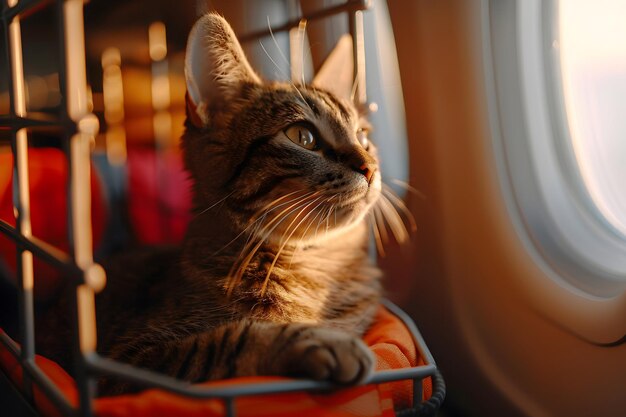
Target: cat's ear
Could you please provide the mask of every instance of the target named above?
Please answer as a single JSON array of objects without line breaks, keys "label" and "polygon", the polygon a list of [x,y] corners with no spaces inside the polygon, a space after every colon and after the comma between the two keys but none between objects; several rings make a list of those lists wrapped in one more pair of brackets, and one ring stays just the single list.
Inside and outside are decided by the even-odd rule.
[{"label": "cat's ear", "polygon": [[328,56],[315,76],[312,85],[328,91],[339,97],[350,100],[354,83],[354,71],[352,38],[349,34],[345,34],[339,40],[334,48]]},{"label": "cat's ear", "polygon": [[239,43],[232,29],[226,20],[219,15],[210,13],[203,16],[195,23],[189,35],[186,49],[185,66],[185,76],[187,88],[187,101],[189,116],[194,124],[204,126],[208,125],[210,107],[215,103],[227,101],[237,93],[242,83],[261,83],[259,76],[255,73],[247,60]]}]

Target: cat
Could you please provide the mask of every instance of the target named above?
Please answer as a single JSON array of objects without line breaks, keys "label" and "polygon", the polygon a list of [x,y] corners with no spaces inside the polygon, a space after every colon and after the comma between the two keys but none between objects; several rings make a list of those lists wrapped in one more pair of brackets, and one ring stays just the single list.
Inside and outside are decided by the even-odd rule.
[{"label": "cat", "polygon": [[[108,286],[97,298],[99,352],[110,358],[192,382],[252,375],[276,375],[311,378],[346,385],[361,384],[373,371],[376,359],[360,338],[371,325],[381,297],[381,272],[368,256],[368,216],[380,198],[382,186],[376,147],[366,137],[371,126],[349,98],[352,83],[337,88],[337,75],[325,70],[308,85],[264,81],[252,70],[230,25],[217,14],[206,14],[198,20],[189,34],[185,62],[188,106],[182,148],[185,165],[193,182],[194,216],[181,246],[124,255],[107,264]],[[99,394],[108,395],[132,391],[131,385],[111,378],[101,381]],[[335,91],[325,90],[325,82]]]}]

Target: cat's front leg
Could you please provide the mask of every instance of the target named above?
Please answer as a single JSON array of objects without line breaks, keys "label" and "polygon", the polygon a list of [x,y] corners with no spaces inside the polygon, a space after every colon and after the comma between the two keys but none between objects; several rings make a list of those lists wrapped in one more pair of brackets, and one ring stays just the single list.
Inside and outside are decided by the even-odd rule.
[{"label": "cat's front leg", "polygon": [[227,324],[213,330],[185,338],[175,349],[178,360],[167,369],[169,374],[187,380],[196,382],[211,379],[221,379],[239,376],[262,375],[276,375],[312,378],[318,380],[327,380],[342,384],[356,384],[366,379],[372,371],[374,364],[373,354],[361,340],[352,335],[337,330],[305,324],[292,323],[282,324],[249,320],[245,320]]},{"label": "cat's front leg", "polygon": [[[156,344],[146,348],[131,347],[117,358],[139,367],[149,369],[190,382],[197,382],[241,376],[270,375],[300,377],[331,381],[339,384],[350,385],[364,381],[372,372],[375,362],[373,354],[360,339],[345,332],[332,329],[297,323],[280,324],[248,320],[226,323],[217,328],[188,336],[180,340]],[[103,393],[119,393],[131,390],[130,386],[121,383],[113,384],[110,380],[100,384]]]}]

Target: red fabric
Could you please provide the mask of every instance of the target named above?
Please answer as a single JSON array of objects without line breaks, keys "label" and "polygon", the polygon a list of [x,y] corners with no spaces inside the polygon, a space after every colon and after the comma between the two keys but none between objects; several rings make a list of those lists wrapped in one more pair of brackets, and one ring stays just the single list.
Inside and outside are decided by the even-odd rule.
[{"label": "red fabric", "polygon": [[[28,152],[31,213],[31,220],[33,235],[41,240],[67,252],[69,248],[67,236],[67,202],[66,197],[68,166],[63,152],[53,148],[31,148]],[[0,152],[0,218],[15,227],[15,218],[13,212],[12,187],[12,174],[13,164],[11,152]],[[105,201],[99,179],[93,169],[91,175],[91,210],[94,246],[100,241],[104,231],[106,215]],[[35,257],[34,265],[35,275],[35,297],[45,298],[53,292],[61,277],[60,272]],[[2,234],[0,234],[0,256],[13,272],[16,267],[16,257],[15,244]]]},{"label": "red fabric", "polygon": [[147,244],[170,243],[181,242],[190,218],[191,202],[191,190],[188,174],[184,171],[182,159],[179,152],[171,151],[156,152],[152,149],[133,149],[128,151],[128,194],[129,214],[135,234],[139,242]]},{"label": "red fabric", "polygon": [[[394,403],[398,408],[411,405],[411,381],[342,389],[329,393],[299,393],[243,397],[236,400],[238,416],[296,416],[300,417],[317,416],[394,416]],[[214,417],[223,415],[224,407],[220,400],[199,400],[182,397],[156,389],[150,389],[137,394],[100,398],[95,401],[94,406],[98,417],[146,417],[153,416]],[[403,323],[382,307],[377,314],[376,322],[363,338],[377,356],[377,369],[388,369],[423,364],[423,360],[418,357],[409,332]],[[54,381],[72,404],[76,404],[77,396],[74,381],[55,363],[42,357],[37,357],[37,363],[50,379]],[[0,367],[17,385],[21,380],[21,367],[9,352],[0,343]],[[43,415],[56,417],[59,413],[41,394],[39,390],[35,390],[35,402]],[[280,380],[274,377],[250,377],[201,384],[206,386]],[[430,378],[424,380],[424,398],[429,398],[432,391]]]}]

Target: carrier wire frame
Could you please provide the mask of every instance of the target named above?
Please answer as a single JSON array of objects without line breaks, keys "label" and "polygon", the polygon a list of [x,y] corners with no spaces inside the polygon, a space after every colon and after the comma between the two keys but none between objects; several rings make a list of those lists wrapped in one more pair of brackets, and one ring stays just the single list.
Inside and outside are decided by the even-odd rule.
[{"label": "carrier wire frame", "polygon": [[[90,148],[99,127],[98,118],[88,109],[84,35],[83,0],[55,0],[61,58],[59,72],[60,90],[63,94],[57,119],[29,117],[26,105],[21,38],[20,15],[26,12],[34,13],[46,0],[2,0],[2,20],[9,73],[10,115],[0,115],[0,128],[10,130],[13,159],[13,199],[16,227],[0,219],[0,231],[15,243],[17,251],[17,264],[20,346],[0,330],[0,341],[23,367],[22,393],[28,403],[34,404],[33,384],[37,385],[50,401],[66,416],[92,417],[97,376],[105,374],[122,378],[147,387],[155,387],[187,397],[201,399],[217,398],[223,400],[226,416],[236,416],[235,398],[243,396],[284,393],[307,390],[330,390],[337,387],[330,383],[303,379],[286,381],[225,386],[201,387],[153,372],[137,368],[99,356],[96,351],[95,294],[104,288],[106,281],[105,270],[93,260],[90,205]],[[74,366],[79,405],[75,408],[35,362],[35,348],[33,255],[62,271],[75,285],[73,317],[74,323],[72,345],[75,361]],[[67,189],[69,254],[33,237],[30,218],[27,128],[56,125],[62,129],[63,148],[69,167]],[[374,384],[409,379],[413,381],[413,408],[399,411],[397,415],[434,415],[444,399],[445,385],[432,356],[414,323],[401,309],[385,299],[384,305],[406,324],[426,365],[415,367],[375,372],[365,383]],[[357,84],[356,100],[366,103],[362,11],[371,7],[371,0],[348,0],[305,17],[308,21],[346,12],[349,17],[349,29],[353,38],[354,74]],[[422,379],[432,376],[433,392],[429,400],[422,402]],[[303,19],[298,19],[275,28],[274,33],[299,26]],[[270,30],[252,33],[241,40],[246,41],[268,35]]]}]

